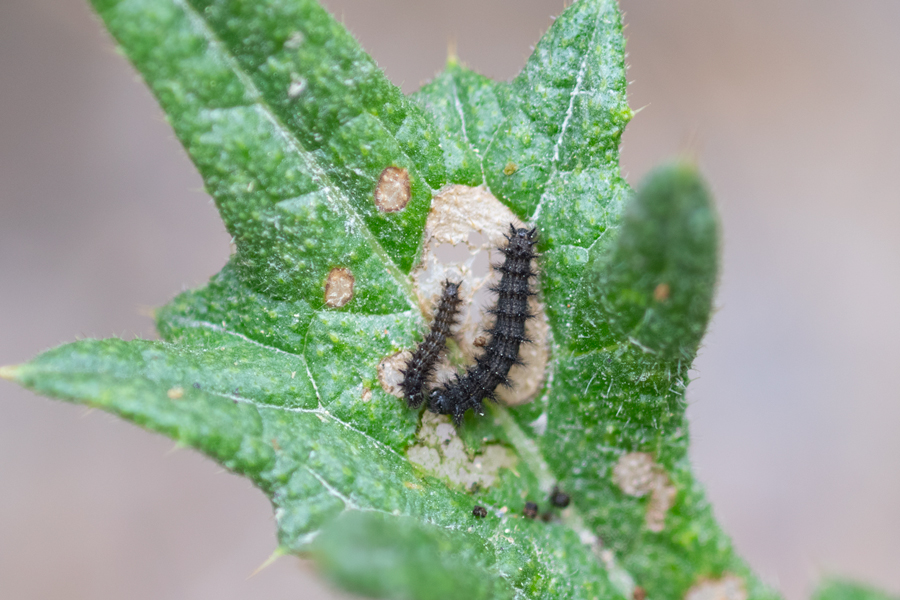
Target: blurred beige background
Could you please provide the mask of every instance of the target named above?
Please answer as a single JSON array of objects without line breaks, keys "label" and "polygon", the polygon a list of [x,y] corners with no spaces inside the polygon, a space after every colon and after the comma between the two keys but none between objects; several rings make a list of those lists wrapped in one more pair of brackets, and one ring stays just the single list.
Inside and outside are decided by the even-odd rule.
[{"label": "blurred beige background", "polygon": [[[694,460],[724,525],[753,566],[792,600],[805,599],[821,573],[838,573],[862,579],[900,595],[900,292],[900,4],[894,0],[755,0],[625,0],[633,108],[643,107],[625,134],[623,169],[634,184],[657,162],[685,150],[696,152],[716,194],[724,223],[724,266],[715,317],[689,391]],[[153,335],[146,307],[159,305],[184,288],[199,285],[226,262],[229,241],[197,175],[147,91],[113,48],[83,0],[0,0],[0,365],[19,362],[50,346],[84,336]],[[270,507],[260,492],[200,456],[106,415],[43,399],[0,381],[0,599],[160,599],[338,598],[299,561],[287,557],[248,580],[276,546]],[[562,5],[562,0],[326,0],[395,81],[409,93],[441,68],[451,38],[465,63],[493,77],[511,78]]]}]

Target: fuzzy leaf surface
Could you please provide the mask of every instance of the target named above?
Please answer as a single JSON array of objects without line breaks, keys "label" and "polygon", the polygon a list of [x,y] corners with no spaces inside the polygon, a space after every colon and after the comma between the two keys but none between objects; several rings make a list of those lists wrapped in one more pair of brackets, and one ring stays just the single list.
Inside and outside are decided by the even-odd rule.
[{"label": "fuzzy leaf surface", "polygon": [[[181,294],[156,314],[161,341],[84,340],[52,350],[26,364],[3,370],[3,376],[49,396],[98,407],[196,448],[257,485],[272,500],[282,549],[316,558],[329,578],[357,592],[392,598],[633,598],[639,586],[651,598],[682,598],[694,587],[737,579],[752,599],[776,597],[751,574],[717,524],[688,462],[684,394],[690,365],[708,321],[717,270],[718,226],[711,200],[693,167],[675,164],[656,171],[634,195],[619,173],[618,144],[628,119],[621,14],[612,0],[579,0],[558,18],[516,79],[496,83],[451,60],[445,72],[409,99],[393,86],[343,27],[312,0],[92,0],[108,29],[150,86],[214,199],[237,248],[226,267],[203,288]],[[508,449],[516,459],[491,485],[473,491],[411,463],[407,455],[423,419],[379,385],[378,364],[421,339],[424,322],[410,276],[422,253],[424,224],[435,192],[447,184],[482,185],[541,233],[540,290],[552,329],[551,363],[544,388],[533,402],[516,408],[493,407],[485,419],[467,418],[460,431],[469,460],[481,460],[493,449]],[[390,166],[409,175],[409,200],[400,211],[386,212],[372,199],[383,173]],[[552,509],[546,498],[555,484],[571,496],[571,507]],[[525,501],[539,502],[549,520],[523,517]],[[472,516],[475,504],[487,507],[486,519]],[[328,291],[337,281],[345,286],[339,295]]]}]

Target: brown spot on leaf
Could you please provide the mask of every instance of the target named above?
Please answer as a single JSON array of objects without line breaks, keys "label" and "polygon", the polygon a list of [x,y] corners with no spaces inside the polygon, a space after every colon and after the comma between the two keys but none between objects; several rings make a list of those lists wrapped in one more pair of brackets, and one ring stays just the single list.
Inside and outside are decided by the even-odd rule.
[{"label": "brown spot on leaf", "polygon": [[362,392],[362,394],[361,398],[363,402],[367,402],[371,401],[372,397],[372,390],[368,388],[364,388]]},{"label": "brown spot on leaf", "polygon": [[649,503],[646,511],[645,520],[648,530],[655,532],[661,532],[665,526],[665,518],[668,511],[674,504],[677,493],[677,490],[665,472],[660,468],[657,472],[653,482],[653,486]]},{"label": "brown spot on leaf", "polygon": [[664,302],[669,299],[670,291],[670,287],[668,283],[663,282],[657,285],[653,293],[654,300],[658,302]]},{"label": "brown spot on leaf", "polygon": [[374,200],[378,209],[383,212],[398,212],[405,208],[411,197],[410,179],[407,169],[393,166],[389,166],[382,171],[374,192]]},{"label": "brown spot on leaf", "polygon": [[747,600],[748,596],[745,585],[744,580],[740,577],[731,574],[727,574],[718,579],[702,579],[689,589],[684,598],[686,600]]},{"label": "brown spot on leaf", "polygon": [[613,470],[612,480],[620,489],[625,494],[636,497],[642,497],[650,493],[650,499],[647,505],[645,517],[646,526],[650,531],[659,532],[664,529],[666,513],[673,506],[677,492],[668,475],[662,467],[657,464],[649,453],[633,452],[622,455]]},{"label": "brown spot on leaf", "polygon": [[650,453],[633,452],[622,455],[613,469],[613,481],[620,489],[625,494],[636,497],[642,497],[652,490],[653,468],[655,463]]},{"label": "brown spot on leaf", "polygon": [[647,596],[646,590],[640,586],[635,586],[632,593],[632,600],[645,600]]},{"label": "brown spot on leaf", "polygon": [[325,304],[330,307],[337,308],[344,306],[352,299],[355,280],[351,272],[345,268],[333,268],[329,273],[325,283]]},{"label": "brown spot on leaf", "polygon": [[504,175],[509,176],[516,172],[518,167],[515,163],[508,162],[503,170]]},{"label": "brown spot on leaf", "polygon": [[404,398],[404,392],[400,385],[404,377],[402,371],[412,356],[410,351],[406,350],[394,354],[383,359],[379,364],[377,368],[378,380],[383,390],[387,393],[399,398]]},{"label": "brown spot on leaf", "polygon": [[169,399],[176,400],[182,398],[184,394],[183,388],[179,386],[171,388],[167,391],[167,395]]}]

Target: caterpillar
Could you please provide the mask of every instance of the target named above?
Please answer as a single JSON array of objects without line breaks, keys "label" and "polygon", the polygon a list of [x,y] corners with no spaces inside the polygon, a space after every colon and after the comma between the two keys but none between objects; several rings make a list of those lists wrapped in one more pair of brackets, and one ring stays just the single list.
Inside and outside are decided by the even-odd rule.
[{"label": "caterpillar", "polygon": [[443,282],[442,293],[433,317],[429,332],[423,341],[417,347],[412,357],[401,372],[404,377],[400,385],[408,404],[410,408],[417,408],[425,402],[424,387],[433,374],[438,360],[445,347],[447,337],[451,334],[451,328],[456,322],[461,301],[459,294],[460,283],[453,283],[448,280]]},{"label": "caterpillar", "polygon": [[528,298],[535,294],[528,281],[537,275],[531,268],[531,261],[538,255],[533,251],[537,241],[536,229],[517,228],[510,223],[510,234],[506,236],[508,243],[506,247],[498,249],[506,257],[502,265],[493,265],[502,275],[499,284],[491,289],[497,296],[497,303],[489,312],[497,317],[493,327],[486,332],[491,336],[483,352],[462,376],[457,375],[453,380],[432,391],[429,397],[428,407],[431,412],[451,415],[458,427],[466,411],[472,409],[479,415],[483,414],[482,399],[496,400],[494,392],[499,384],[512,387],[507,374],[513,365],[522,363],[519,354],[520,343],[532,341],[525,337],[525,322],[534,316],[528,309]]}]

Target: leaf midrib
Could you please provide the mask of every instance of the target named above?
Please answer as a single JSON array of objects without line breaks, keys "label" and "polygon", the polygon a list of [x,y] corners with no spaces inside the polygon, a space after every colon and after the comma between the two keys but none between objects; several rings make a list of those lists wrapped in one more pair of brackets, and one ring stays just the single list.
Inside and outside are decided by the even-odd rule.
[{"label": "leaf midrib", "polygon": [[170,0],[182,9],[197,33],[205,39],[219,51],[230,68],[249,92],[253,101],[279,133],[290,149],[302,157],[311,170],[316,181],[323,184],[320,188],[334,204],[340,207],[353,222],[376,255],[380,258],[400,289],[404,291],[408,302],[411,308],[417,309],[418,305],[411,281],[400,269],[371,232],[362,218],[324,169],[320,167],[314,153],[307,150],[281,119],[271,109],[252,77],[239,63],[227,46],[200,13],[186,0]]},{"label": "leaf midrib", "polygon": [[[519,457],[528,467],[538,480],[539,490],[548,496],[553,486],[559,480],[550,468],[540,449],[538,442],[527,434],[521,426],[510,415],[508,408],[498,405],[491,405],[491,413],[499,421],[508,441],[515,449]],[[609,582],[626,598],[632,598],[634,578],[616,559],[615,553],[611,549],[605,548],[610,554],[609,560],[603,561],[608,574],[612,575],[614,570],[619,576],[609,578]],[[587,546],[587,540],[596,540],[596,536],[585,524],[585,518],[580,510],[573,504],[566,510],[570,512],[561,522],[569,529]]]},{"label": "leaf midrib", "polygon": [[547,187],[558,174],[559,152],[570,120],[573,113],[575,99],[579,94],[587,64],[588,57],[594,46],[597,34],[600,28],[600,21],[603,10],[598,6],[593,29],[588,47],[582,59],[576,79],[576,83],[570,95],[566,114],[561,125],[560,132],[554,147],[551,163],[552,170],[546,181],[544,190],[533,213],[530,218],[530,222],[534,222],[539,218],[545,197],[547,193]]}]

